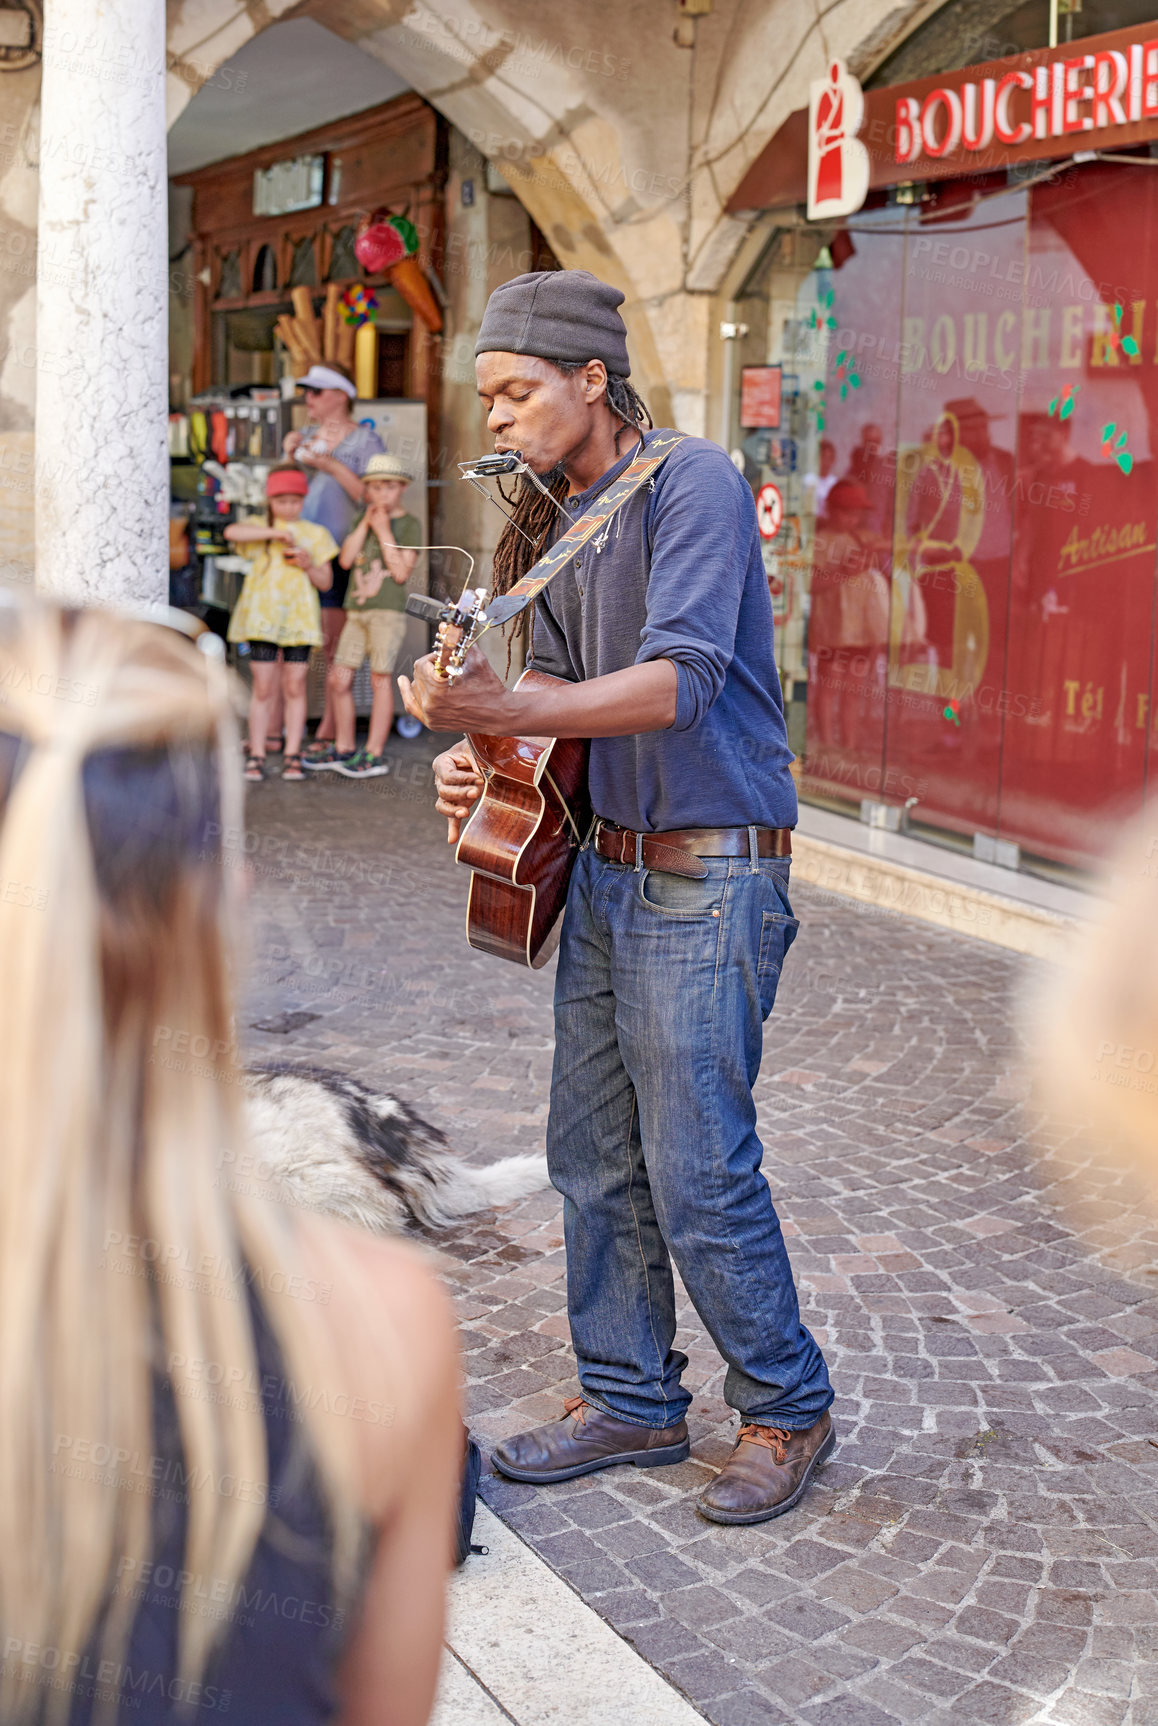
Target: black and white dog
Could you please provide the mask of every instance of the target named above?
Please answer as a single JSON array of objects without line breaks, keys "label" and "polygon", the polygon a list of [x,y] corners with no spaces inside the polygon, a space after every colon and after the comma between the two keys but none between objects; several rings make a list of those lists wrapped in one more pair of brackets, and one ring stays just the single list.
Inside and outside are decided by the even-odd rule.
[{"label": "black and white dog", "polygon": [[510,1203],[550,1184],[543,1154],[518,1154],[478,1168],[465,1163],[452,1151],[444,1136],[403,1102],[343,1074],[311,1067],[270,1064],[251,1067],[246,1074],[246,1114],[256,1179],[271,1197],[360,1224],[377,1232],[400,1233],[414,1226],[437,1229],[489,1207]]}]

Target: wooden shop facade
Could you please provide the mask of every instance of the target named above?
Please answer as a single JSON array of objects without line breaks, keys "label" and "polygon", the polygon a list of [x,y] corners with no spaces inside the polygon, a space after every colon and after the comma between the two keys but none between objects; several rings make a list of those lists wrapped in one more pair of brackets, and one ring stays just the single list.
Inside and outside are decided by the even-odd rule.
[{"label": "wooden shop facade", "polygon": [[[174,185],[192,188],[191,275],[193,287],[192,395],[236,391],[246,386],[275,386],[305,370],[311,358],[339,358],[355,365],[362,397],[420,399],[426,403],[428,439],[437,448],[439,411],[440,288],[447,170],[447,123],[420,97],[407,93],[385,104],[175,178]],[[354,254],[359,220],[379,208],[408,219],[418,236],[417,253],[399,270],[368,274]],[[368,330],[355,333],[339,305],[361,286],[376,300]]]}]

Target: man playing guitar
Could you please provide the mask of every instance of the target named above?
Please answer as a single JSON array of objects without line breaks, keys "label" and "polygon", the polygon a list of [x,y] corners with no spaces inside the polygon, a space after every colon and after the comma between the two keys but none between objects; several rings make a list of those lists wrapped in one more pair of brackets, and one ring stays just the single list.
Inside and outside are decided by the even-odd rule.
[{"label": "man playing guitar", "polygon": [[[400,682],[408,709],[433,730],[591,739],[589,782],[598,826],[573,867],[560,943],[555,995],[555,1051],[546,1146],[553,1183],[564,1196],[569,1315],[582,1393],[556,1422],[501,1442],[494,1466],[516,1480],[550,1483],[620,1463],[655,1466],[684,1460],[689,1450],[671,1260],[728,1367],[723,1394],[742,1422],[732,1455],[698,1502],[711,1521],[754,1524],[793,1508],[834,1446],[826,1362],[800,1317],[792,1273],[762,1164],[752,1092],[785,951],[797,932],[787,892],[796,801],[773,646],[772,617],[751,492],[720,447],[685,437],[600,534],[582,547],[535,600],[531,662],[562,682],[532,691],[508,690],[476,647],[453,682],[437,676],[433,655]],[[583,271],[518,276],[490,296],[476,349],[476,377],[497,451],[517,451],[578,520],[657,433],[630,385],[621,293]],[[435,760],[438,805],[455,836],[483,784],[465,744]],[[530,562],[567,526],[526,483],[515,520],[543,522]],[[496,578],[511,567],[512,525],[495,552]]]}]

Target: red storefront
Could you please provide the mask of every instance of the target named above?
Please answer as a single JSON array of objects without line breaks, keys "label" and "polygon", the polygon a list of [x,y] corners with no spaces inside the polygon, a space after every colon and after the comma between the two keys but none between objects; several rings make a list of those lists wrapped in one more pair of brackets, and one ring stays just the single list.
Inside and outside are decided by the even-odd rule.
[{"label": "red storefront", "polygon": [[1101,855],[1119,822],[1158,774],[1156,527],[1158,523],[1158,143],[1158,22],[865,93],[862,116],[854,80],[815,89],[811,114],[794,115],[748,174],[731,207],[776,209],[768,254],[737,303],[748,324],[744,362],[781,368],[779,424],[740,424],[737,435],[753,487],[776,485],[783,515],[766,550],[805,797],[906,806],[915,825],[974,841],[979,854],[1084,865]]}]

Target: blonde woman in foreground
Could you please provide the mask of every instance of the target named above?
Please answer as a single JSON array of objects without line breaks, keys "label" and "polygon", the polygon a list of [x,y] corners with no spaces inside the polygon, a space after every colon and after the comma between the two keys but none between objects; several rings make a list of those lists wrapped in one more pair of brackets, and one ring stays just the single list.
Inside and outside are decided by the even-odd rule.
[{"label": "blonde woman in foreground", "polygon": [[239,827],[239,767],[226,670],[166,626],[41,607],[0,607],[0,1087],[3,1103],[0,1190],[0,1717],[7,1726],[177,1722],[225,1713],[242,1726],[421,1726],[435,1692],[460,1455],[453,1325],[436,1281],[407,1247],[248,1196],[229,1174],[244,1166],[239,1073],[232,1048],[231,901],[239,873],[218,850],[220,833]]},{"label": "blonde woman in foreground", "polygon": [[1100,1163],[1137,1172],[1158,1191],[1158,802],[1153,802],[1121,827],[1090,900],[1088,918],[1059,945],[1058,960],[1026,991],[1022,1016],[1026,1039],[1047,1105],[1072,1123],[1094,1128],[1098,1137],[1087,1145]]}]

